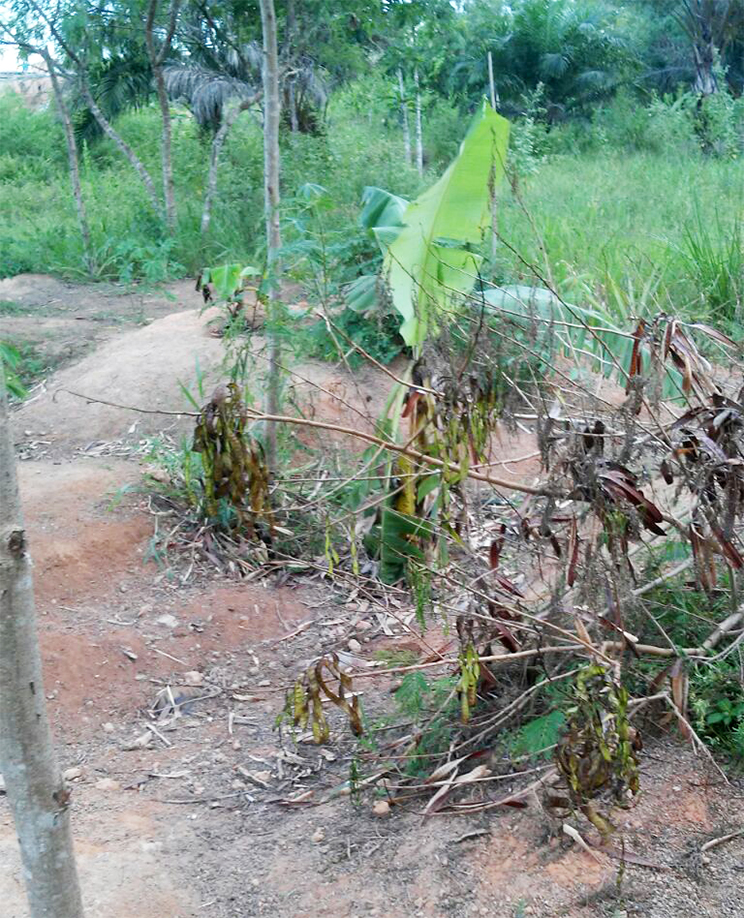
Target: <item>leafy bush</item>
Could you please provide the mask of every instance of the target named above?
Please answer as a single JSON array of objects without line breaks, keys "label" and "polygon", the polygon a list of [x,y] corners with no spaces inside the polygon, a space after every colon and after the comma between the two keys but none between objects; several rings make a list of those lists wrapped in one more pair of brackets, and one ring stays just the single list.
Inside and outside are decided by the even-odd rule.
[{"label": "leafy bush", "polygon": [[66,149],[61,125],[50,110],[33,111],[24,104],[20,97],[12,92],[0,93],[0,183],[36,180],[47,180],[66,167]]},{"label": "leafy bush", "polygon": [[[396,316],[391,315],[368,318],[348,308],[333,318],[334,325],[377,361],[383,364],[388,364],[404,349],[405,345],[399,333],[399,321]],[[332,336],[324,320],[318,320],[299,337],[299,351],[310,357],[328,361],[339,361],[342,355],[336,342],[341,345],[347,361],[352,368],[360,367],[366,360],[340,335]]]},{"label": "leafy bush", "polygon": [[172,277],[182,276],[186,271],[185,267],[176,261],[173,257],[175,242],[171,240],[162,240],[155,242],[140,241],[130,238],[126,238],[116,244],[107,244],[98,253],[100,276],[114,276],[122,283],[131,283],[136,280],[141,279],[150,284],[160,283]]},{"label": "leafy bush", "polygon": [[700,664],[690,674],[690,705],[693,715],[695,728],[703,739],[719,750],[741,762],[744,758],[744,687],[741,680],[738,660],[726,659],[711,665]]},{"label": "leafy bush", "polygon": [[543,84],[541,82],[533,92],[523,98],[524,107],[522,117],[515,119],[511,122],[508,165],[511,171],[522,177],[533,175],[537,172],[549,146],[543,119],[545,114],[545,109],[543,104],[544,92]]},{"label": "leafy bush", "polygon": [[647,110],[647,126],[645,134],[640,140],[641,145],[637,148],[667,156],[671,150],[684,155],[693,155],[700,150],[695,130],[695,123],[690,94],[684,94],[675,98],[654,96]]}]

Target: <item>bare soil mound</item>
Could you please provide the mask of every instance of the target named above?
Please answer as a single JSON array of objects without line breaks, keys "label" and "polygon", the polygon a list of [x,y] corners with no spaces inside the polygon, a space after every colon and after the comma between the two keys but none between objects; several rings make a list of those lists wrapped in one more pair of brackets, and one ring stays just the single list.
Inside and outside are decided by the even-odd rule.
[{"label": "bare soil mound", "polygon": [[210,335],[198,311],[190,310],[167,316],[139,329],[125,333],[106,343],[75,365],[59,372],[48,383],[47,390],[27,404],[16,415],[17,430],[30,432],[27,436],[43,435],[59,444],[83,447],[95,441],[108,441],[157,432],[169,423],[162,415],[132,414],[107,405],[89,403],[59,390],[71,390],[93,398],[158,411],[189,410],[180,385],[192,386],[199,369],[208,387],[217,383],[223,352],[221,342]]},{"label": "bare soil mound", "polygon": [[194,308],[201,300],[191,279],[172,282],[159,291],[148,288],[128,287],[112,284],[75,284],[52,276],[40,274],[23,274],[0,280],[0,301],[10,302],[22,307],[27,312],[37,312],[47,316],[72,314],[79,318],[96,316],[114,315],[120,320],[132,315],[146,314],[150,316],[172,312],[176,306]]}]

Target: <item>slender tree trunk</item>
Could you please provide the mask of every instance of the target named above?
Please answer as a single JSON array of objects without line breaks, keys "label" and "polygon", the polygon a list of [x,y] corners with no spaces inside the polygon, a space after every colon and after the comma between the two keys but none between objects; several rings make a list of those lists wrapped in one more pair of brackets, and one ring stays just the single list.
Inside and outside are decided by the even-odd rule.
[{"label": "slender tree trunk", "polygon": [[410,165],[412,161],[411,141],[408,112],[402,69],[398,68],[398,78],[403,132],[404,146],[404,150],[406,162]]},{"label": "slender tree trunk", "polygon": [[297,110],[296,95],[294,80],[290,78],[287,85],[287,97],[290,119],[290,129],[293,134],[299,132],[299,122]]},{"label": "slender tree trunk", "polygon": [[[285,42],[283,56],[287,62],[291,62],[293,57],[297,21],[296,16],[295,0],[287,0],[286,13]],[[287,102],[289,111],[290,129],[293,134],[299,132],[299,122],[297,106],[295,79],[293,74],[289,74],[287,80]]]},{"label": "slender tree trunk", "polygon": [[[276,16],[273,0],[260,0],[264,51],[263,82],[264,106],[264,177],[267,244],[267,268],[269,276],[268,311],[269,337],[268,374],[266,396],[266,414],[279,415],[281,396],[281,346],[279,333],[276,327],[279,316],[279,286],[280,266],[278,256],[281,244],[279,205],[280,201],[280,165],[279,132],[281,109],[279,89],[279,71]],[[276,426],[274,422],[268,422],[266,430],[266,453],[269,470],[274,471],[276,464]]]},{"label": "slender tree trunk", "polygon": [[[494,170],[492,166],[489,182],[491,213],[491,226],[492,230],[491,243],[491,258],[495,258],[498,242],[498,216],[496,192],[494,178]],[[496,96],[494,76],[492,54],[489,49],[487,56],[491,107],[496,111]]]},{"label": "slender tree trunk", "polygon": [[15,460],[3,371],[0,360],[0,764],[18,836],[31,918],[82,918],[83,910],[77,875],[69,819],[69,791],[65,786],[55,759],[51,734],[46,712],[34,605],[31,562],[28,552],[16,475]]},{"label": "slender tree trunk", "polygon": [[221,124],[213,140],[211,150],[207,184],[202,214],[200,231],[202,236],[206,236],[210,225],[213,202],[216,195],[218,170],[221,153],[229,133],[240,114],[246,110],[257,101],[257,95],[248,100],[245,100],[225,113]]},{"label": "slender tree trunk", "polygon": [[180,0],[171,0],[167,33],[160,49],[156,49],[154,32],[159,0],[150,0],[146,25],[146,42],[159,102],[162,123],[161,136],[162,168],[166,222],[171,235],[176,231],[177,215],[172,160],[172,122],[163,69],[163,65],[170,50],[180,7]]},{"label": "slender tree trunk", "polygon": [[497,97],[495,87],[492,53],[490,49],[487,54],[489,81],[490,100],[492,108],[496,111],[497,101]]},{"label": "slender tree trunk", "polygon": [[168,99],[162,67],[158,67],[155,73],[155,79],[162,120],[162,135],[161,139],[163,180],[166,222],[171,235],[176,231],[177,215],[172,160],[172,124]]},{"label": "slender tree trunk", "polygon": [[111,125],[97,104],[89,87],[85,76],[83,74],[81,83],[83,96],[95,119],[103,131],[114,143],[140,177],[156,214],[162,217],[162,208],[152,178],[144,165],[133,150]]},{"label": "slender tree trunk", "polygon": [[83,244],[85,266],[89,272],[93,272],[96,266],[92,248],[90,230],[80,181],[79,160],[78,150],[69,112],[64,97],[54,62],[50,54],[44,49],[42,53],[52,85],[53,92],[59,113],[64,127],[71,183]]},{"label": "slender tree trunk", "polygon": [[423,177],[423,145],[422,122],[422,107],[418,71],[416,68],[414,74],[415,87],[416,91],[415,108],[415,125],[416,147],[416,164],[419,175]]}]

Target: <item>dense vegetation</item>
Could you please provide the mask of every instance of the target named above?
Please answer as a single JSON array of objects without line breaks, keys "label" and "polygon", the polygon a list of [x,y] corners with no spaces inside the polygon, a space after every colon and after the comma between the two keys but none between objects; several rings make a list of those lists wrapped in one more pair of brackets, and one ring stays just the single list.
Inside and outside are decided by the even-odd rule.
[{"label": "dense vegetation", "polygon": [[[458,590],[468,598],[447,626],[460,642],[443,699],[424,677],[402,694],[423,724],[408,752],[434,758],[476,748],[466,725],[453,748],[453,709],[484,727],[478,737],[506,743],[520,755],[558,746],[557,765],[570,789],[570,802],[605,835],[609,830],[576,770],[577,748],[598,763],[603,785],[637,791],[637,762],[629,725],[629,694],[654,691],[692,737],[692,728],[729,754],[743,755],[744,705],[727,647],[712,670],[707,655],[742,622],[715,627],[738,592],[744,510],[744,409],[732,396],[726,404],[707,357],[726,365],[744,332],[742,25],[744,4],[730,0],[448,2],[280,4],[282,83],[280,253],[267,253],[259,19],[252,2],[171,4],[169,17],[156,1],[115,4],[104,14],[74,0],[59,13],[29,0],[17,0],[3,31],[28,56],[49,31],[56,47],[46,63],[65,85],[47,110],[29,111],[10,95],[0,99],[0,275],[32,270],[148,284],[200,272],[223,307],[231,382],[202,407],[194,443],[152,454],[166,468],[168,508],[179,507],[187,531],[245,565],[243,541],[266,538],[275,561],[324,558],[324,574],[358,578],[363,557],[378,591],[405,581],[422,629]],[[402,350],[414,359],[368,442],[364,477],[352,455],[347,481],[311,502],[323,512],[301,515],[303,477],[274,494],[261,446],[248,433],[251,421],[273,427],[278,411],[260,410],[242,392],[249,350],[239,324],[243,277],[262,275],[267,337],[279,348],[281,309],[274,306],[276,263],[313,304],[329,307],[353,369],[363,350],[385,363]],[[488,477],[490,440],[515,400],[528,409],[545,475],[539,486]],[[327,738],[321,691],[350,715],[356,734],[365,728],[337,657],[329,654],[307,668],[290,699],[287,717]],[[540,617],[498,563],[517,545],[539,567],[549,554],[558,572]],[[546,642],[573,639],[549,651],[591,658],[575,679],[566,657],[529,673],[484,676],[483,662],[504,662],[491,645],[542,657]],[[346,305],[381,268],[393,308],[371,320]],[[318,358],[337,359],[341,350],[327,320],[293,335],[292,345]],[[689,498],[679,517],[660,509],[642,490],[662,480]],[[516,507],[496,495],[471,510],[468,478],[531,496]],[[623,384],[627,401],[619,408],[596,393],[599,364]],[[559,348],[574,361],[550,403],[543,384]],[[560,638],[541,623],[579,595],[592,601],[591,615],[549,622]],[[682,559],[694,582],[666,584],[669,557]],[[426,251],[416,253],[410,213],[427,217]],[[687,426],[657,420],[671,391]],[[408,303],[390,278],[410,253]],[[620,659],[639,634],[653,662]],[[489,181],[505,172],[487,234]],[[504,288],[516,285],[520,302],[505,309]],[[127,26],[151,12],[143,34]],[[480,583],[496,584],[484,604]],[[327,475],[317,452],[307,462]],[[660,570],[663,595],[649,587]],[[481,313],[467,307],[473,288]],[[552,682],[572,678],[562,695]]]},{"label": "dense vegetation", "polygon": [[[312,183],[326,189],[330,203],[324,218],[337,285],[349,281],[377,254],[357,220],[363,189],[371,185],[411,198],[450,162],[478,100],[489,92],[488,55],[492,58],[497,107],[514,122],[509,168],[513,183],[500,191],[498,230],[525,260],[541,264],[564,294],[621,315],[667,304],[734,320],[741,292],[740,219],[744,107],[738,98],[742,68],[739,3],[619,3],[530,0],[508,5],[483,0],[465,4],[461,11],[434,1],[409,4],[358,3],[341,13],[319,2],[297,12],[291,3],[279,10],[286,68],[295,67],[285,89],[283,145],[283,220],[291,274],[310,280],[314,268],[301,253],[308,231],[302,190]],[[160,166],[161,119],[151,85],[143,38],[73,2],[59,25],[59,67],[78,139],[82,192],[90,223],[91,253],[86,259],[70,191],[63,131],[53,98],[45,110],[29,111],[13,94],[2,96],[0,124],[0,277],[31,270],[150,283],[198,271],[215,260],[260,261],[263,249],[262,135],[257,106],[236,119],[223,148],[211,221],[206,232],[199,231],[214,132],[231,104],[258,86],[258,15],[250,4],[220,7],[210,28],[201,23],[198,3],[182,9],[169,64],[177,225],[167,231],[138,174],[92,117],[79,86],[84,78],[110,121],[156,180]],[[29,53],[42,7],[19,1],[17,19],[3,28]],[[488,271],[496,282],[518,281],[530,273],[508,248],[500,247]],[[400,104],[403,91],[412,148],[417,95],[422,112],[422,175],[405,143]],[[701,75],[695,19],[708,16],[713,29],[710,71]]]}]

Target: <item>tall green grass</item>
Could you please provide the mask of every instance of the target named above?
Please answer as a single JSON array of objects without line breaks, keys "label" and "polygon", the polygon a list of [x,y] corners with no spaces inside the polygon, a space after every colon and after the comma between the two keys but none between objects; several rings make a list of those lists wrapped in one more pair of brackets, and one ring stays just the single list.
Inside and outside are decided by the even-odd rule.
[{"label": "tall green grass", "polygon": [[[542,242],[557,285],[565,295],[575,299],[598,298],[619,316],[662,308],[687,314],[733,318],[732,309],[742,283],[741,217],[744,210],[744,163],[739,160],[719,160],[696,155],[681,158],[640,153],[602,152],[553,156],[523,185],[520,193],[531,220],[511,195],[502,200],[499,210],[499,228],[504,237],[543,272],[545,260],[540,248]],[[511,254],[501,251],[503,273],[516,272],[520,266]]]},{"label": "tall green grass", "polygon": [[[550,275],[564,295],[576,302],[599,303],[618,318],[663,309],[730,322],[737,319],[744,289],[741,218],[744,202],[744,160],[706,156],[686,142],[656,152],[641,149],[644,125],[660,123],[618,105],[617,111],[597,116],[594,125],[585,125],[586,141],[579,144],[581,125],[573,125],[548,136],[547,149],[577,151],[551,153],[533,173],[521,179],[517,198],[506,184],[499,190],[498,231],[541,275]],[[224,260],[260,260],[263,249],[262,137],[257,121],[249,113],[238,122],[225,148],[209,239],[202,240],[198,232],[209,151],[209,138],[201,135],[186,111],[175,110],[174,159],[179,207],[179,229],[174,240],[166,240],[160,220],[152,213],[138,178],[107,139],[82,153],[82,178],[100,276],[157,281]],[[327,217],[329,230],[354,231],[362,189],[371,183],[405,196],[414,196],[427,181],[441,173],[467,125],[452,106],[440,102],[425,116],[429,173],[422,180],[403,160],[400,127],[379,87],[351,87],[334,98],[323,135],[283,137],[283,192],[287,201],[308,181],[326,187],[334,204]],[[30,112],[8,94],[0,101],[0,277],[31,270],[83,276],[82,252],[69,185],[62,133],[51,111]],[[117,126],[159,181],[159,118],[154,108],[121,117]],[[498,247],[492,273],[495,280],[511,283],[532,277],[529,268],[504,245]],[[613,144],[607,125],[621,124]],[[286,237],[292,239],[291,214],[287,213]]]}]

